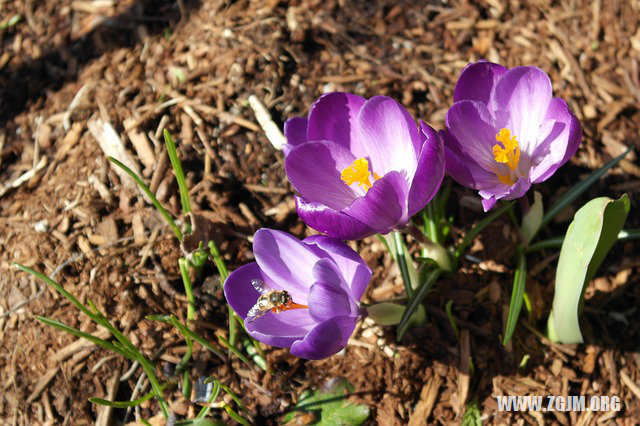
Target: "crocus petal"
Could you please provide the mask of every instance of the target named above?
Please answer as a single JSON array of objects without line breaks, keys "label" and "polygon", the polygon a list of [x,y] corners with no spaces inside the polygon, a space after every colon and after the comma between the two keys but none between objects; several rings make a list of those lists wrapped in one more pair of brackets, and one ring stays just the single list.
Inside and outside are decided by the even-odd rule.
[{"label": "crocus petal", "polygon": [[295,342],[300,340],[317,326],[317,322],[312,319],[307,309],[294,309],[276,313],[270,311],[262,316],[251,321],[245,322],[245,326],[250,335],[257,340],[272,346],[279,347],[290,347]]},{"label": "crocus petal", "polygon": [[257,231],[254,236],[253,249],[257,263],[264,274],[268,276],[273,282],[282,285],[287,284],[285,289],[289,292],[295,303],[307,305],[308,290],[315,281],[311,273],[311,268],[320,258],[305,244],[288,233],[264,228]]},{"label": "crocus petal", "polygon": [[483,198],[482,202],[485,212],[491,209],[499,199],[511,200],[516,199],[521,197],[530,189],[531,183],[527,176],[518,180],[514,185],[508,186],[500,183],[494,184],[494,186],[489,188],[485,187],[479,191],[479,195]]},{"label": "crocus petal", "polygon": [[316,202],[308,202],[302,197],[295,196],[297,212],[301,220],[310,227],[318,231],[340,240],[359,240],[376,233],[372,228],[360,221],[340,211],[331,208]]},{"label": "crocus petal", "polygon": [[306,142],[307,142],[307,119],[303,117],[293,117],[285,122],[284,127],[284,132],[287,142],[283,147],[283,151],[286,157],[294,147]]},{"label": "crocus petal", "polygon": [[423,144],[418,161],[417,169],[410,186],[408,202],[408,217],[412,216],[425,207],[428,202],[433,198],[438,191],[443,180],[445,169],[445,161],[443,141],[438,133],[431,127],[420,120],[421,135],[423,138]]},{"label": "crocus petal", "polygon": [[349,296],[346,285],[336,269],[335,264],[331,259],[322,259],[313,267],[313,274],[316,280],[310,290],[308,299],[309,313],[312,318],[318,322],[321,322],[339,316],[358,316],[358,308]]},{"label": "crocus petal", "polygon": [[570,112],[564,100],[557,98],[553,98],[546,116],[548,121],[553,121],[553,127],[547,136],[537,147],[532,156],[536,163],[532,167],[530,173],[530,178],[533,183],[539,183],[549,178],[556,170],[570,159],[574,155],[578,148],[582,139],[582,129],[580,124],[576,117]]},{"label": "crocus petal", "polygon": [[364,98],[350,93],[335,92],[322,95],[312,106],[309,113],[309,121],[307,131],[307,140],[312,141],[316,141],[325,140],[334,142],[351,151],[358,158],[366,156],[365,152],[362,147],[356,124],[357,117],[360,110],[366,101]]},{"label": "crocus petal", "polygon": [[521,151],[530,154],[535,150],[535,145],[538,139],[538,131],[544,120],[552,97],[552,89],[550,80],[544,71],[536,67],[523,66],[511,69],[504,74],[496,84],[492,93],[492,106],[496,117],[505,117],[507,122],[499,126],[509,128],[517,138]]},{"label": "crocus petal", "polygon": [[368,225],[378,233],[385,234],[389,232],[395,227],[403,227],[409,220],[407,205],[408,189],[406,180],[401,173],[393,171],[387,174],[376,182],[366,195],[355,200],[350,206],[343,210],[347,214]]},{"label": "crocus petal", "polygon": [[334,209],[339,210],[350,204],[356,197],[354,191],[340,179],[342,170],[351,165],[356,158],[352,153],[345,148],[333,142],[325,141],[314,141],[305,143],[294,148],[290,151],[285,161],[285,171],[290,181],[297,191],[307,200],[320,203]]},{"label": "crocus petal", "polygon": [[504,66],[486,61],[481,61],[468,64],[462,71],[459,77],[454,90],[454,102],[465,100],[472,100],[481,102],[485,104],[489,104],[491,91],[498,80],[507,70]]},{"label": "crocus petal", "polygon": [[354,300],[359,301],[371,279],[372,271],[358,254],[345,243],[336,239],[322,235],[314,235],[304,239],[303,242],[317,246],[319,250],[315,253],[322,257],[322,252],[330,257],[338,266],[345,280],[349,285]]},{"label": "crocus petal", "polygon": [[349,317],[335,317],[319,324],[301,341],[297,341],[292,344],[290,351],[292,355],[305,359],[316,360],[323,359],[335,354],[345,347],[349,339],[355,328],[357,318]]},{"label": "crocus petal", "polygon": [[445,163],[446,173],[450,176],[457,182],[463,186],[475,189],[481,189],[482,183],[493,180],[498,180],[495,174],[487,171],[476,163],[475,160],[467,156],[462,150],[458,142],[447,129],[440,132],[445,145]]},{"label": "crocus petal", "polygon": [[251,280],[256,279],[263,281],[273,287],[271,280],[262,273],[257,263],[253,262],[236,269],[228,276],[224,284],[224,293],[227,301],[237,315],[243,318],[247,317],[247,312],[251,309],[256,302],[260,294],[255,290],[251,284]]},{"label": "crocus petal", "polygon": [[493,119],[491,114],[485,105],[476,101],[463,100],[454,104],[447,113],[446,118],[446,125],[450,133],[458,142],[460,148],[465,154],[488,172],[493,172],[498,166],[493,155],[493,147],[496,143],[496,129],[493,123]]},{"label": "crocus petal", "polygon": [[362,140],[366,141],[366,148],[373,171],[382,176],[391,171],[406,171],[408,179],[412,179],[415,170],[417,157],[421,149],[421,143],[416,124],[412,117],[397,101],[385,96],[375,96],[367,101],[361,109],[358,118],[358,126]]}]

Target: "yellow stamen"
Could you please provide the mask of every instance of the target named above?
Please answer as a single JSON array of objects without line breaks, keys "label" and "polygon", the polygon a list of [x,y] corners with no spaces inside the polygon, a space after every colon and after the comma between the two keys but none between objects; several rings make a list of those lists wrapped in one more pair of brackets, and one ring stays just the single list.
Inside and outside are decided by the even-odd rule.
[{"label": "yellow stamen", "polygon": [[512,186],[515,182],[516,181],[509,176],[507,175],[496,174],[498,178],[499,181],[504,184],[507,185]]},{"label": "yellow stamen", "polygon": [[[373,185],[370,180],[371,173],[369,170],[369,164],[367,158],[360,158],[355,160],[352,164],[342,170],[341,175],[341,179],[349,186],[355,183],[364,188],[367,192]],[[380,176],[373,172],[374,181],[380,180]]]},{"label": "yellow stamen", "polygon": [[[520,149],[516,137],[511,135],[511,131],[506,128],[502,128],[496,136],[496,140],[503,145],[495,144],[493,147],[493,153],[495,161],[499,163],[506,163],[510,170],[515,170],[518,166],[520,155]],[[511,179],[503,176],[503,179],[511,181]],[[501,182],[505,182],[501,178]]]}]

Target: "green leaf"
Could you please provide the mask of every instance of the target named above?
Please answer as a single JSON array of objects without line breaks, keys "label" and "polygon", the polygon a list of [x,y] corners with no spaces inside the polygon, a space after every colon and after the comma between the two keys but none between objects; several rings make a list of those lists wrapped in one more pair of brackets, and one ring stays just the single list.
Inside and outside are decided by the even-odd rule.
[{"label": "green leaf", "polygon": [[138,185],[149,198],[156,209],[160,213],[171,228],[180,242],[183,238],[182,232],[175,223],[171,215],[162,205],[146,184],[142,180],[134,171],[113,157],[108,157],[110,161],[115,164],[128,174]]},{"label": "green leaf", "polygon": [[192,211],[190,201],[189,194],[184,173],[178,156],[175,143],[170,133],[167,129],[164,128],[163,135],[172,167],[178,184],[183,216]]},{"label": "green leaf", "polygon": [[382,303],[377,303],[370,306],[366,307],[367,314],[373,321],[380,325],[385,326],[395,325],[399,323],[405,310],[405,306],[396,303],[386,302],[380,302]]},{"label": "green leaf", "polygon": [[226,424],[219,420],[215,420],[204,418],[194,418],[196,419],[179,420],[174,423],[175,426],[225,426]]},{"label": "green leaf", "polygon": [[515,272],[513,288],[511,298],[503,342],[503,345],[507,345],[511,339],[517,323],[524,298],[524,292],[526,284],[526,275],[527,271],[526,260],[524,250],[520,248],[517,254],[517,267]]},{"label": "green leaf", "polygon": [[542,196],[539,191],[534,191],[534,202],[531,206],[530,210],[524,215],[522,222],[521,230],[525,245],[529,244],[538,231],[542,223],[543,213],[543,205]]},{"label": "green leaf", "polygon": [[120,354],[132,360],[136,358],[125,349],[116,346],[110,342],[88,333],[83,332],[58,321],[45,317],[36,315],[35,318],[39,321],[46,325],[53,327],[89,341],[103,348]]},{"label": "green leaf", "polygon": [[22,18],[20,14],[14,14],[8,21],[1,23],[0,24],[0,30],[3,30],[11,27],[16,25]]},{"label": "green leaf", "polygon": [[443,271],[440,269],[436,269],[431,271],[422,285],[417,290],[409,300],[405,311],[402,316],[397,333],[397,341],[401,341],[405,334],[411,324],[411,319],[416,311],[417,311],[428,292],[438,279],[440,275]]},{"label": "green leaf", "polygon": [[393,231],[391,234],[384,235],[393,258],[398,264],[405,287],[405,291],[408,297],[411,297],[418,283],[418,274],[413,260],[404,243],[401,232]]},{"label": "green leaf", "polygon": [[304,393],[295,407],[294,410],[285,415],[283,423],[290,422],[302,413],[312,413],[315,419],[311,424],[322,426],[357,426],[363,424],[369,416],[370,410],[368,406],[364,405],[358,405],[348,402],[349,394],[354,392],[353,386],[345,379],[337,379],[325,390],[317,390]]},{"label": "green leaf", "polygon": [[583,296],[586,285],[593,277],[595,273],[616,240],[629,212],[630,203],[626,194],[616,201],[606,197],[602,197],[591,200],[576,212],[573,220],[569,227],[562,246],[555,278],[555,293],[551,312],[549,317],[547,331],[548,336],[551,340],[564,343],[579,343],[583,341],[579,326],[578,317],[583,301]]},{"label": "green leaf", "polygon": [[[117,408],[121,408],[134,407],[143,403],[149,400],[155,396],[155,392],[152,391],[137,399],[132,401],[111,401],[96,397],[90,397],[89,401],[95,404]],[[161,389],[166,388],[167,384],[161,385]]]},{"label": "green leaf", "polygon": [[[401,319],[406,307],[400,304],[389,302],[380,302],[366,307],[367,313],[370,318],[379,325],[386,326],[396,325],[400,323]],[[409,325],[423,323],[426,319],[426,312],[423,306],[419,305],[418,309],[414,313],[409,321]]]},{"label": "green leaf", "polygon": [[551,207],[543,217],[541,226],[545,225],[563,209],[570,204],[599,179],[607,171],[618,164],[632,149],[630,146],[625,152],[612,160],[600,169],[592,173],[585,179],[581,181],[564,194],[558,202]]},{"label": "green leaf", "polygon": [[482,426],[482,413],[479,405],[477,399],[475,399],[468,404],[464,415],[460,426]]}]

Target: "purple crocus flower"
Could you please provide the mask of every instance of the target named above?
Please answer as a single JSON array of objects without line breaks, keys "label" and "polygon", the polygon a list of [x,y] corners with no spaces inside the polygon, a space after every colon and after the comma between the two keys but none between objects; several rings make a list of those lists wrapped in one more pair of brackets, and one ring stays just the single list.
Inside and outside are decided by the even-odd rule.
[{"label": "purple crocus flower", "polygon": [[283,148],[286,156],[285,168],[288,178],[299,194],[295,199],[299,216],[310,227],[336,238],[346,240],[356,240],[378,233],[384,234],[407,225],[411,217],[425,206],[437,192],[444,175],[444,148],[440,135],[424,122],[420,122],[420,131],[411,115],[398,103],[389,97],[377,96],[367,100],[357,95],[346,93],[329,93],[320,97],[311,107],[308,118],[296,117],[286,121],[284,129],[288,144]]},{"label": "purple crocus flower", "polygon": [[561,98],[552,98],[552,87],[549,77],[538,67],[522,66],[511,69],[489,62],[482,61],[465,66],[454,89],[454,103],[446,115],[446,129],[443,133],[445,148],[447,173],[460,184],[479,191],[485,211],[491,209],[498,199],[512,200],[523,196],[533,183],[538,183],[547,179],[574,155],[582,139],[582,129],[578,121]]},{"label": "purple crocus flower", "polygon": [[301,241],[287,233],[268,229],[259,229],[254,236],[253,248],[256,261],[241,267],[229,275],[224,285],[225,297],[237,315],[244,319],[246,329],[253,338],[272,346],[290,348],[290,353],[301,358],[317,360],[331,356],[345,347],[361,314],[358,302],[370,280],[372,272],[359,255],[341,241],[322,235],[311,236]]}]

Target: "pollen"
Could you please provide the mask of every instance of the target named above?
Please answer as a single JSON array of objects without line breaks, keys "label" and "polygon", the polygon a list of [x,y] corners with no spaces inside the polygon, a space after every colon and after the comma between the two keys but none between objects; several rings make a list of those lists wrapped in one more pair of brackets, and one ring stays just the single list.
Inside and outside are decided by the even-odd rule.
[{"label": "pollen", "polygon": [[501,163],[506,163],[510,170],[515,170],[518,165],[520,157],[520,149],[516,137],[511,135],[511,131],[506,128],[502,128],[496,135],[496,140],[503,145],[495,144],[493,147],[493,155],[496,162]]},{"label": "pollen", "polygon": [[371,175],[373,174],[374,182],[381,177],[374,172],[372,173],[369,169],[369,161],[365,158],[360,158],[355,160],[352,164],[342,170],[341,175],[342,181],[349,186],[355,183],[360,187],[364,187],[365,191],[368,191],[373,185],[371,182]]}]

